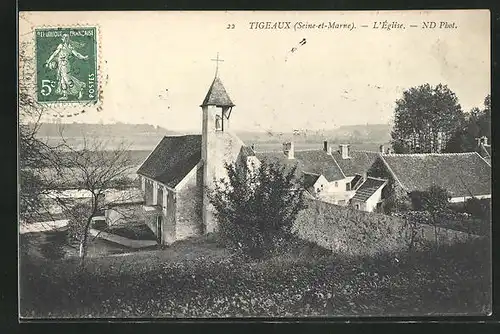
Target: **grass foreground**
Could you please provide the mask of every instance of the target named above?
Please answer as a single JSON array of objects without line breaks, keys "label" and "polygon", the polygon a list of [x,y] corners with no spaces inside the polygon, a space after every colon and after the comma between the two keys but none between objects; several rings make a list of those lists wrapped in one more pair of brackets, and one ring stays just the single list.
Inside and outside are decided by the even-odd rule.
[{"label": "grass foreground", "polygon": [[21,317],[26,318],[80,318],[97,317],[114,318],[145,317],[290,317],[313,316],[368,316],[487,315],[491,309],[491,278],[489,243],[484,239],[428,251],[402,255],[388,254],[372,257],[353,258],[332,253],[312,244],[296,241],[287,253],[264,260],[246,260],[218,247],[211,238],[201,237],[175,244],[165,249],[112,256],[88,258],[82,270],[77,258],[57,260],[34,259],[26,254],[21,260]]}]

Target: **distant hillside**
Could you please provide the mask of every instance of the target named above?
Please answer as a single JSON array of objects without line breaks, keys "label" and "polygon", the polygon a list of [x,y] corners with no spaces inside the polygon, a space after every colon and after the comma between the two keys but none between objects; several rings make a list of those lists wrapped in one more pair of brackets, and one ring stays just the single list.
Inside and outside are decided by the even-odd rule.
[{"label": "distant hillside", "polygon": [[[88,138],[97,137],[105,139],[117,139],[116,145],[123,141],[128,144],[131,150],[152,150],[164,136],[188,134],[166,129],[162,127],[146,124],[87,124],[83,123],[57,124],[43,123],[38,133],[38,137],[48,138],[48,142],[55,144],[59,142],[60,138],[59,132],[61,128],[68,144],[75,147],[81,147],[84,137]],[[273,147],[286,141],[293,141],[298,144],[315,145],[321,145],[324,140],[328,140],[332,144],[346,143],[353,144],[381,144],[390,142],[390,127],[387,123],[343,126],[328,130],[305,130],[285,133],[273,131],[266,132],[250,131],[236,131],[236,133],[247,145],[256,144],[260,147],[264,144],[269,144]],[[112,142],[108,142],[109,150],[115,147]]]},{"label": "distant hillside", "polygon": [[90,134],[94,136],[117,137],[127,137],[141,135],[151,135],[155,136],[174,135],[178,133],[158,126],[146,124],[125,124],[121,123],[111,124],[98,124],[76,123],[62,124],[42,123],[37,136],[44,137],[56,137],[60,135],[60,131],[62,128],[64,136],[69,138],[87,136]]},{"label": "distant hillside", "polygon": [[298,143],[319,143],[326,139],[337,143],[344,142],[353,144],[358,143],[386,143],[390,141],[390,126],[387,124],[367,124],[363,125],[355,125],[341,126],[337,128],[329,130],[301,130],[293,132],[277,132],[271,131],[267,132],[237,131],[238,136],[246,143],[265,143],[281,142],[291,140]]}]

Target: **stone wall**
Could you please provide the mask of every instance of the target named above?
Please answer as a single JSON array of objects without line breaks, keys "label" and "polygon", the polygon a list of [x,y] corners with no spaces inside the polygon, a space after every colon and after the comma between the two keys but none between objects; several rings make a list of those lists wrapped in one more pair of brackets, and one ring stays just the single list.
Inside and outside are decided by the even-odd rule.
[{"label": "stone wall", "polygon": [[[168,190],[163,192],[163,196],[167,196],[166,208],[159,206],[144,206],[142,207],[145,223],[158,238],[161,243],[166,244],[170,244],[176,241],[175,214],[176,216],[176,194],[172,191]],[[158,228],[157,224],[159,215],[161,218],[161,236],[158,235]]]},{"label": "stone wall", "polygon": [[202,221],[202,177],[203,170],[200,167],[197,171],[177,193],[176,225],[176,240],[181,240],[201,233]]},{"label": "stone wall", "polygon": [[438,227],[435,231],[433,226],[422,224],[411,225],[401,218],[381,214],[362,212],[349,207],[344,207],[312,199],[306,199],[307,207],[298,214],[293,228],[297,235],[303,239],[314,242],[321,246],[336,252],[352,255],[372,255],[389,251],[406,251],[410,243],[411,231],[415,230],[415,247],[421,245],[423,241],[434,243],[437,235],[439,244],[450,244],[478,237],[467,233]]},{"label": "stone wall", "polygon": [[105,213],[106,219],[106,223],[110,226],[124,224],[130,221],[139,221],[144,219],[142,212],[142,204],[130,204],[126,205],[121,205],[117,206],[107,209]]}]

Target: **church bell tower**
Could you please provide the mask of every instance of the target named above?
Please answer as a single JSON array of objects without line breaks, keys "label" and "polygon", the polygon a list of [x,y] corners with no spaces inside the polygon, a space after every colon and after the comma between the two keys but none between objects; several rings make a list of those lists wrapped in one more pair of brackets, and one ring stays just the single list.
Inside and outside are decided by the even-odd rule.
[{"label": "church bell tower", "polygon": [[216,224],[213,215],[213,209],[209,202],[207,189],[213,189],[214,180],[218,180],[226,176],[226,172],[224,166],[224,162],[230,162],[234,160],[234,152],[240,148],[235,146],[235,142],[232,135],[229,132],[229,121],[233,107],[235,106],[228,95],[216,71],[215,77],[201,105],[202,111],[202,148],[201,153],[203,164],[203,201],[202,216],[204,232],[207,233],[214,231]]}]

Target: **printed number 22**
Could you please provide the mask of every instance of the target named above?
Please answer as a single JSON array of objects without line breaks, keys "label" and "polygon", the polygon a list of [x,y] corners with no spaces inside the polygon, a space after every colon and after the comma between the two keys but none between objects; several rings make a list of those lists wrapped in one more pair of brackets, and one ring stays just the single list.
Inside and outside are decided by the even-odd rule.
[{"label": "printed number 22", "polygon": [[235,29],[235,24],[228,24],[226,29]]}]

